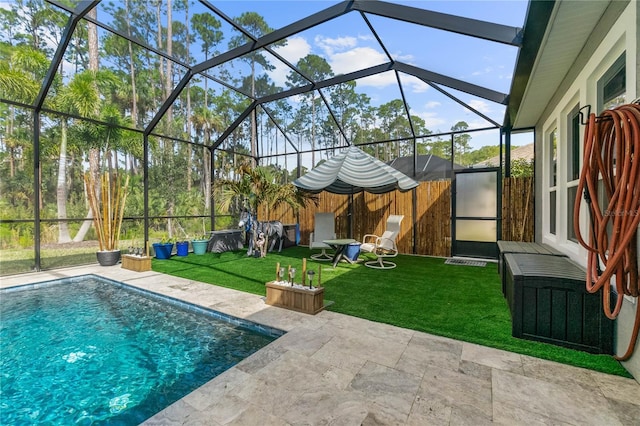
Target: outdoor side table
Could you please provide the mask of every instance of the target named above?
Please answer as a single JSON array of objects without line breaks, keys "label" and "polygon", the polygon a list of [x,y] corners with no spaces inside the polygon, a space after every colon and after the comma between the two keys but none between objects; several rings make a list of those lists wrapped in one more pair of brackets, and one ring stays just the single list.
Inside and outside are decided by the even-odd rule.
[{"label": "outdoor side table", "polygon": [[341,239],[323,240],[323,242],[331,247],[335,250],[335,253],[332,262],[334,268],[341,259],[345,259],[350,263],[355,263],[345,255],[345,251],[349,244],[355,243],[358,241],[350,238],[348,239]]}]

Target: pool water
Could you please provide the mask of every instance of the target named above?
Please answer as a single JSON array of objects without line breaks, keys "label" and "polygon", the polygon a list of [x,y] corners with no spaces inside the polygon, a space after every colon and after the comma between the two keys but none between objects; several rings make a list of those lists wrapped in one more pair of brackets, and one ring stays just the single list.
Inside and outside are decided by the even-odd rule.
[{"label": "pool water", "polygon": [[87,275],[83,280],[69,279],[16,289],[6,289],[0,292],[0,424],[104,424],[127,425],[139,424],[274,340],[279,331],[263,332],[249,323],[238,325],[242,320],[230,318],[237,324],[215,318],[205,310],[149,294],[122,284]]}]

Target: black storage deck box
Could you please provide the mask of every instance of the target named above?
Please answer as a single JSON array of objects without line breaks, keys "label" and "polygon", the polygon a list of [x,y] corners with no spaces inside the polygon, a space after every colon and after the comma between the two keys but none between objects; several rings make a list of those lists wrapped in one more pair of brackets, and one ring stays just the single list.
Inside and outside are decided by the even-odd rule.
[{"label": "black storage deck box", "polygon": [[508,253],[523,253],[567,257],[567,255],[552,247],[545,244],[530,242],[523,242],[499,240],[497,244],[499,252],[498,261],[498,272],[501,278],[503,295],[505,295],[505,274],[504,255]]},{"label": "black storage deck box", "polygon": [[284,235],[283,248],[286,248],[296,246],[298,243],[297,233],[298,233],[298,224],[284,224]]},{"label": "black storage deck box", "polygon": [[222,253],[222,252],[239,250],[243,248],[243,232],[239,229],[233,229],[229,230],[225,230],[211,231],[207,249],[208,252],[218,253]]},{"label": "black storage deck box", "polygon": [[597,354],[613,354],[613,322],[604,315],[601,289],[596,293],[588,293],[585,284],[586,274],[583,269],[565,257],[507,253],[504,255],[506,280],[506,298],[512,315],[512,333],[514,337],[544,342]]}]

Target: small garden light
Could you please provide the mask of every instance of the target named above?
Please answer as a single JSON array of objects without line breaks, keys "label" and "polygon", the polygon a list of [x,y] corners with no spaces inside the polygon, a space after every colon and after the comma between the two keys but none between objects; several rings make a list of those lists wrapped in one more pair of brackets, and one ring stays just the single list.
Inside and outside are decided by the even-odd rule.
[{"label": "small garden light", "polygon": [[309,280],[309,289],[312,289],[312,281],[315,274],[315,271],[314,271],[310,269],[307,271],[307,275]]},{"label": "small garden light", "polygon": [[289,274],[291,285],[292,287],[294,284],[294,280],[296,272],[296,268],[290,268],[289,273]]}]

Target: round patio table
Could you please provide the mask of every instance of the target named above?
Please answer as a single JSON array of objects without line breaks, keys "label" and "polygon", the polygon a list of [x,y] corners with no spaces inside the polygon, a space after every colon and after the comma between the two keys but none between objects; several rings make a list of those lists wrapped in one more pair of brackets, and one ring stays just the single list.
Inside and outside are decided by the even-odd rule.
[{"label": "round patio table", "polygon": [[332,260],[333,266],[335,268],[337,264],[341,259],[346,259],[349,263],[353,263],[353,261],[347,257],[344,253],[348,245],[358,241],[354,239],[349,238],[347,239],[337,239],[323,240],[323,242],[331,247],[336,251]]}]

